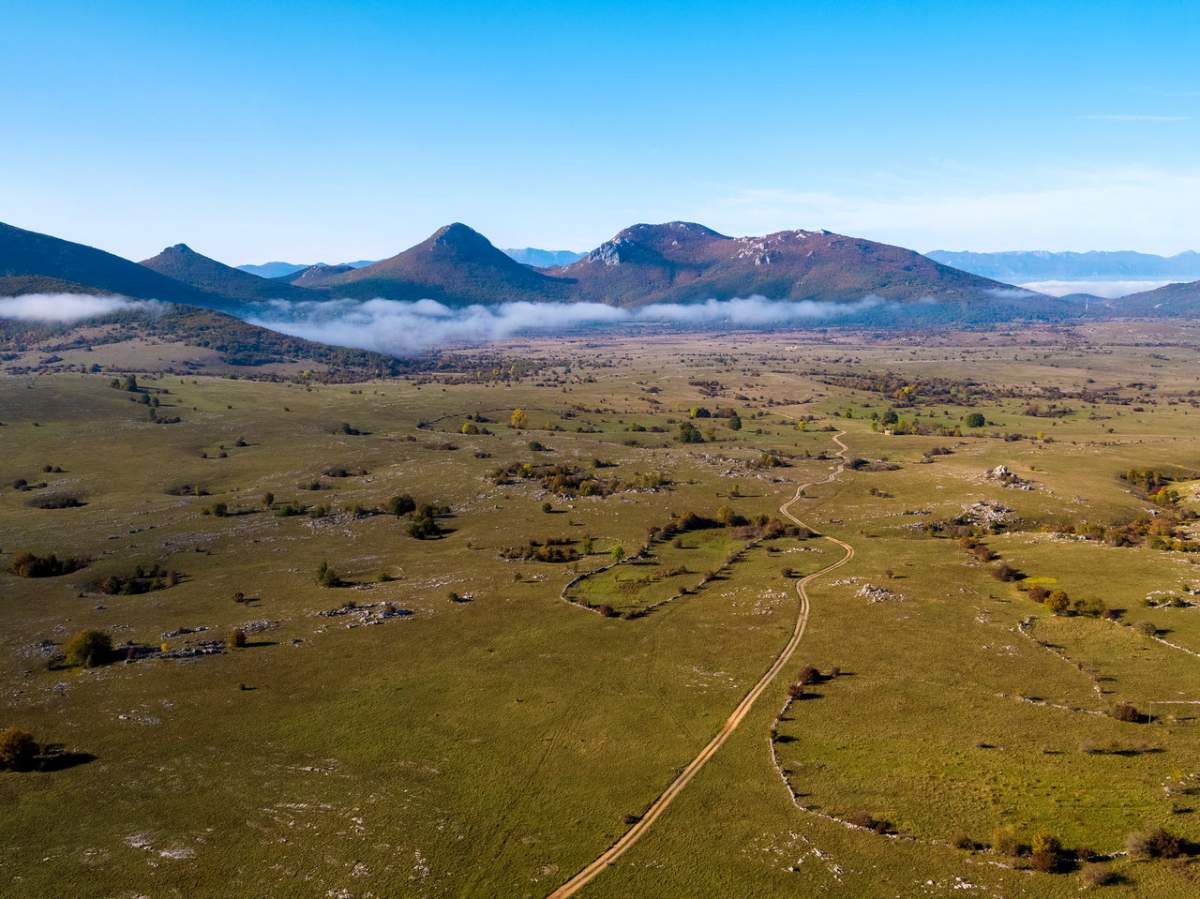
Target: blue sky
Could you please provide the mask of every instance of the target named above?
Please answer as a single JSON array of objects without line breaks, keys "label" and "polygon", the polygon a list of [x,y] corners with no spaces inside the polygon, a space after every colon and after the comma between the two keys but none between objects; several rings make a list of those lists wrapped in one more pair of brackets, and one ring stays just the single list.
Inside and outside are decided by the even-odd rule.
[{"label": "blue sky", "polygon": [[698,220],[731,234],[823,227],[923,249],[1200,249],[1200,3],[1121,3],[708,3],[231,3],[7,2],[0,37],[0,220],[142,258],[178,241],[231,263],[276,259],[333,261],[391,255],[451,220],[465,221],[501,245],[587,249],[634,221]]}]

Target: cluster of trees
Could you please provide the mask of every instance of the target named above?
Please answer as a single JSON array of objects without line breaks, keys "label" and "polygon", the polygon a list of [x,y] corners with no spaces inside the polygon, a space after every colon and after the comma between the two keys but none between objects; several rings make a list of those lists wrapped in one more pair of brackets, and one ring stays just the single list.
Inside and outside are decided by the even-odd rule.
[{"label": "cluster of trees", "polygon": [[575,547],[575,540],[568,538],[549,538],[543,543],[532,539],[525,545],[504,548],[500,552],[501,557],[508,560],[536,561],[550,563],[570,563],[580,559],[581,555]]},{"label": "cluster of trees", "polygon": [[27,578],[55,577],[71,573],[86,566],[88,560],[73,558],[59,558],[53,553],[47,556],[39,556],[31,552],[24,551],[17,554],[9,566],[9,571],[16,576]]},{"label": "cluster of trees", "polygon": [[444,504],[423,503],[418,505],[412,496],[407,493],[390,498],[386,507],[388,513],[400,517],[410,516],[410,520],[407,528],[409,535],[417,539],[434,539],[443,535],[444,531],[438,520],[452,514],[449,506]]},{"label": "cluster of trees", "polygon": [[1132,468],[1119,474],[1120,479],[1126,482],[1139,491],[1144,496],[1152,498],[1164,488],[1168,487],[1177,481],[1177,477],[1172,474],[1158,470]]},{"label": "cluster of trees", "polygon": [[100,580],[96,586],[98,591],[107,595],[135,595],[177,586],[181,576],[178,572],[165,569],[156,563],[148,568],[138,565],[130,575],[110,575]]},{"label": "cluster of trees", "polygon": [[1060,589],[1052,590],[1040,585],[1030,586],[1027,592],[1028,597],[1033,601],[1043,605],[1054,614],[1060,616],[1083,616],[1113,619],[1117,617],[1115,610],[1109,609],[1102,600],[1071,598],[1066,591]]},{"label": "cluster of trees", "polygon": [[[563,464],[543,464],[527,462],[513,462],[506,466],[497,467],[488,475],[496,485],[510,484],[515,480],[533,480],[538,482],[543,489],[564,497],[606,496],[623,491],[645,489],[660,489],[670,485],[670,480],[661,472],[637,473],[626,479],[604,478],[571,465]],[[611,463],[596,460],[594,467],[599,468],[611,467]]]},{"label": "cluster of trees", "polygon": [[1101,541],[1111,546],[1148,546],[1155,549],[1188,552],[1200,552],[1200,542],[1190,539],[1187,529],[1189,524],[1198,518],[1196,512],[1183,506],[1172,505],[1155,509],[1155,514],[1141,514],[1124,523],[1107,525],[1099,524],[1077,524],[1070,522],[1061,527],[1062,533],[1077,534],[1089,540]]},{"label": "cluster of trees", "polygon": [[[703,406],[696,406],[689,409],[689,418],[694,419],[708,419],[713,418],[726,419],[730,429],[736,431],[741,430],[743,424],[741,418],[735,409],[727,407],[719,407],[714,412]],[[687,442],[704,442],[700,441],[684,441]]]}]

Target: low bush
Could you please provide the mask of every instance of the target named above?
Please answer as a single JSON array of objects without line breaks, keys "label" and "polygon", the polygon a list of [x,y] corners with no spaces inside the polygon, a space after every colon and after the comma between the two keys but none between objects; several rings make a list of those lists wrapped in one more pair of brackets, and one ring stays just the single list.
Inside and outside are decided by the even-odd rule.
[{"label": "low bush", "polygon": [[1126,848],[1131,856],[1143,858],[1176,858],[1183,854],[1184,845],[1182,840],[1161,827],[1155,826],[1129,834],[1126,840]]}]

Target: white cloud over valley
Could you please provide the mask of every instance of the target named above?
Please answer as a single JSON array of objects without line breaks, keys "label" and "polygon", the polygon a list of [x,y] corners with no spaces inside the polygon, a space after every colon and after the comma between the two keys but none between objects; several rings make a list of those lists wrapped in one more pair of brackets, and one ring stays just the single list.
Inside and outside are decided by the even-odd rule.
[{"label": "white cloud over valley", "polygon": [[161,304],[153,301],[132,300],[124,297],[79,294],[48,293],[44,294],[29,294],[16,297],[0,298],[0,318],[12,319],[21,321],[68,324],[125,311],[151,311],[161,308]]}]

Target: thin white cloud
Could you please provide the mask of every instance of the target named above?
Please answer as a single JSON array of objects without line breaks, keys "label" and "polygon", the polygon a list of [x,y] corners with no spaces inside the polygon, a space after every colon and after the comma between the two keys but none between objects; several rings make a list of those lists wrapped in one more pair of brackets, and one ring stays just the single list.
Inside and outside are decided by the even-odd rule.
[{"label": "thin white cloud", "polygon": [[364,302],[347,299],[293,304],[281,300],[270,303],[271,313],[250,319],[251,323],[285,333],[330,344],[355,347],[393,354],[404,354],[453,343],[480,343],[528,333],[563,333],[581,329],[608,326],[666,325],[700,327],[762,328],[848,317],[883,305],[883,301],[870,296],[853,303],[772,301],[759,297],[684,304],[653,304],[634,311],[598,303],[535,303],[521,302],[451,308],[430,299],[408,302],[375,299]]},{"label": "thin white cloud", "polygon": [[1160,280],[1047,280],[1023,283],[1022,287],[1045,294],[1058,297],[1076,293],[1085,293],[1110,299],[1122,297],[1131,294],[1158,288],[1170,282]]},{"label": "thin white cloud", "polygon": [[104,316],[123,311],[158,311],[162,305],[153,301],[130,300],[124,297],[75,294],[28,294],[22,296],[0,299],[0,318],[47,323],[71,323]]}]

